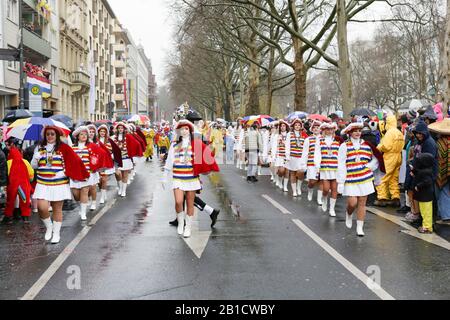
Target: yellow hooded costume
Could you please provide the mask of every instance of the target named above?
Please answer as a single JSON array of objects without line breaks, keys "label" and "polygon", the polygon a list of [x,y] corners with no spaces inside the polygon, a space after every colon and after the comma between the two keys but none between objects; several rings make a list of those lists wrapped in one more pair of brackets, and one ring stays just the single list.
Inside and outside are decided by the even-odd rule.
[{"label": "yellow hooded costume", "polygon": [[381,184],[377,187],[378,197],[379,200],[400,200],[399,175],[402,159],[402,151],[405,144],[404,137],[400,130],[397,127],[397,118],[393,115],[389,115],[386,120],[386,132],[379,145],[377,148],[382,152],[386,170],[386,174],[383,178]]}]

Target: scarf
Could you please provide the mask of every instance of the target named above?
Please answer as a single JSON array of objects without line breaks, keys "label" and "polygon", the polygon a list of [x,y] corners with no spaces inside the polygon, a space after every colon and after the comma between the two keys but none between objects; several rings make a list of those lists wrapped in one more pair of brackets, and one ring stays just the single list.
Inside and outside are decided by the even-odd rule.
[{"label": "scarf", "polygon": [[449,181],[450,179],[450,136],[444,136],[437,140],[438,152],[438,173],[437,184],[441,190]]}]

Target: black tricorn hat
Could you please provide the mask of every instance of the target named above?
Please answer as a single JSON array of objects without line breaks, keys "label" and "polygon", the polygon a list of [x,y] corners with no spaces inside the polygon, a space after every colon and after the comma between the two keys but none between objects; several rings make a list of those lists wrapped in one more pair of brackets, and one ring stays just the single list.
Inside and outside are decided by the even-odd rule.
[{"label": "black tricorn hat", "polygon": [[186,119],[192,122],[199,121],[203,119],[201,115],[196,111],[194,110],[190,110],[186,117]]}]

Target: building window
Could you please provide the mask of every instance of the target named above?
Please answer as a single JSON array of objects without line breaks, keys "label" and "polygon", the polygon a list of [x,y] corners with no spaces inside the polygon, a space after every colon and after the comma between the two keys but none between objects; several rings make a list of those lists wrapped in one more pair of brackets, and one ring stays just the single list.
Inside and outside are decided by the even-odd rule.
[{"label": "building window", "polygon": [[58,83],[58,78],[57,67],[52,65],[51,68],[51,75],[52,83],[53,85],[57,85]]},{"label": "building window", "polygon": [[[16,61],[8,61],[8,62],[7,66],[9,70],[17,72],[19,71],[19,63]],[[15,49],[14,47],[8,46],[9,49]]]},{"label": "building window", "polygon": [[7,0],[7,18],[12,21],[16,23],[18,23],[18,0]]}]

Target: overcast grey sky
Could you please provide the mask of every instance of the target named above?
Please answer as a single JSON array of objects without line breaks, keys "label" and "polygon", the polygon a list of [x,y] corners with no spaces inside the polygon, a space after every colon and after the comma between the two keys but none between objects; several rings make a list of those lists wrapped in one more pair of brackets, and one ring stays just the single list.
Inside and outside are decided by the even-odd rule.
[{"label": "overcast grey sky", "polygon": [[165,53],[170,49],[171,41],[171,28],[169,17],[168,0],[109,0],[109,2],[119,20],[125,28],[129,29],[136,44],[140,43],[144,46],[146,54],[151,60],[153,68],[157,78],[158,83],[162,83],[164,75],[164,64]]},{"label": "overcast grey sky", "polygon": [[[130,30],[136,44],[140,43],[144,46],[146,54],[150,58],[159,84],[162,84],[165,70],[165,55],[171,49],[173,27],[168,6],[169,0],[108,0],[116,15],[125,28]],[[353,23],[349,25],[349,40],[353,42],[356,38],[369,39],[372,35],[377,23],[367,23],[363,24],[357,23]],[[363,13],[358,16],[359,19],[366,18],[374,19],[387,14],[389,8],[385,5],[375,4]]]}]

